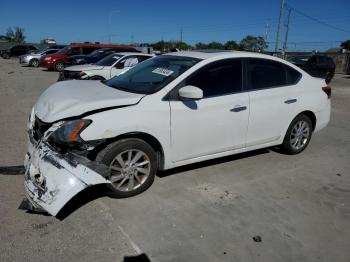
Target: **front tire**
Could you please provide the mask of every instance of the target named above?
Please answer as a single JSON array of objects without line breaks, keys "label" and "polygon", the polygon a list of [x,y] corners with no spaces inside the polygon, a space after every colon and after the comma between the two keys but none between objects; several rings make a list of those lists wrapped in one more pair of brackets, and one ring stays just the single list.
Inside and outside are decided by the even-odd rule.
[{"label": "front tire", "polygon": [[29,65],[32,67],[38,67],[39,65],[39,61],[36,59],[32,59],[31,61],[30,59]]},{"label": "front tire", "polygon": [[110,190],[109,195],[112,197],[121,198],[130,197],[141,193],[150,187],[154,180],[157,169],[157,155],[151,146],[143,140],[132,138],[128,139],[124,139],[113,143],[109,145],[97,155],[96,160],[101,162],[109,167],[110,174],[108,178],[112,183],[107,185]]},{"label": "front tire", "polygon": [[64,70],[64,66],[63,62],[59,61],[55,63],[54,66],[55,71],[56,71],[60,72]]},{"label": "front tire", "polygon": [[311,139],[313,129],[311,119],[307,116],[302,114],[298,116],[293,120],[288,129],[283,142],[281,146],[282,151],[287,154],[298,154],[302,152],[306,148],[309,143]]}]

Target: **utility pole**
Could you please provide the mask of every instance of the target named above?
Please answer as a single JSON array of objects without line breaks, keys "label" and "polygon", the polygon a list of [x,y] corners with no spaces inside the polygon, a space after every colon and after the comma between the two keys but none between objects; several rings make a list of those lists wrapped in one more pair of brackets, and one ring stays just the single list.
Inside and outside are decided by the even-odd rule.
[{"label": "utility pole", "polygon": [[181,27],[180,32],[180,42],[184,41],[183,40],[183,30]]},{"label": "utility pole", "polygon": [[283,52],[285,53],[287,48],[288,36],[289,30],[290,20],[291,10],[293,9],[289,8],[287,22],[286,28],[285,39],[283,48]]},{"label": "utility pole", "polygon": [[283,16],[285,1],[286,0],[281,0],[281,4],[279,18],[277,31],[276,38],[275,48],[275,52],[278,52],[279,44],[279,39],[281,28],[281,27]]},{"label": "utility pole", "polygon": [[269,37],[270,25],[269,23],[266,23],[265,28],[265,32],[264,36],[265,42],[267,42]]}]

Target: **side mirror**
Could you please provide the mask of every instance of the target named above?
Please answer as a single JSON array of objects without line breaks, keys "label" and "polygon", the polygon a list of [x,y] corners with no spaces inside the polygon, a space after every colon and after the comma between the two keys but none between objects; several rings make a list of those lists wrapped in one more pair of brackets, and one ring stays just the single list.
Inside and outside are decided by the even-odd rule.
[{"label": "side mirror", "polygon": [[188,85],[189,86],[185,86],[179,89],[179,97],[183,99],[195,100],[199,100],[203,98],[203,93],[202,89],[199,88],[194,86]]}]

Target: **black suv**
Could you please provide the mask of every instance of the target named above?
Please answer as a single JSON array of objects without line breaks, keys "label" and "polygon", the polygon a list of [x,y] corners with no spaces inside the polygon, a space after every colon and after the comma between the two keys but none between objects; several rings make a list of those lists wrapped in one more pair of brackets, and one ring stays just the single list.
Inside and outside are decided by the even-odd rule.
[{"label": "black suv", "polygon": [[65,66],[76,65],[88,64],[92,64],[95,63],[114,52],[140,52],[133,48],[102,48],[94,51],[91,54],[87,55],[74,55],[69,57],[65,63]]},{"label": "black suv", "polygon": [[22,44],[24,45],[16,45],[6,50],[2,50],[1,52],[1,56],[5,59],[9,59],[11,57],[17,57],[28,53],[29,52],[38,50],[38,48],[32,45],[28,45]]},{"label": "black suv", "polygon": [[316,54],[306,58],[308,57],[292,57],[288,58],[289,61],[294,64],[298,66],[311,75],[315,77],[317,77],[324,78],[327,84],[331,81],[335,73],[335,70],[336,66],[332,58],[326,55],[322,55]]}]

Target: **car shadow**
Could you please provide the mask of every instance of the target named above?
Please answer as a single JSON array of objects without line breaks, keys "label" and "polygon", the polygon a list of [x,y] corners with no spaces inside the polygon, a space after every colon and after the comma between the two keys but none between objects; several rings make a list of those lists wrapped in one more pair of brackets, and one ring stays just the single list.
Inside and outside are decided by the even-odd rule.
[{"label": "car shadow", "polygon": [[237,154],[232,155],[218,158],[204,161],[175,168],[163,171],[158,171],[157,176],[161,178],[165,177],[179,173],[184,172],[191,170],[199,169],[204,167],[216,165],[241,159],[255,156],[268,153],[271,151],[277,151],[277,149],[271,148],[267,148],[263,149],[260,149],[248,152]]},{"label": "car shadow", "polygon": [[81,207],[86,204],[97,199],[107,196],[108,190],[105,185],[101,184],[101,185],[90,186],[77,194],[69,201],[66,204],[59,212],[56,216],[56,218],[62,221],[63,220],[74,212]]},{"label": "car shadow", "polygon": [[[90,202],[103,197],[107,197],[109,190],[104,183],[100,185],[90,186],[77,194],[69,201],[66,204],[59,212],[56,216],[56,218],[62,221],[81,207],[85,205]],[[211,166],[255,156],[265,154],[274,151],[278,152],[278,150],[274,148],[268,148],[266,149],[261,149],[253,151],[232,155],[215,159],[205,161],[197,163],[187,165],[163,171],[158,172],[157,176],[161,178],[187,171],[192,170],[199,169],[204,167]],[[125,261],[147,261],[144,257],[130,257],[125,259],[130,259]],[[24,167],[22,166],[15,166],[11,172],[15,173],[16,168],[19,169]],[[26,211],[29,213],[36,213],[38,212],[32,211]],[[41,213],[44,215],[49,215],[46,213]]]},{"label": "car shadow", "polygon": [[123,262],[151,262],[151,261],[148,256],[144,253],[142,253],[142,254],[134,256],[125,256],[123,260]]},{"label": "car shadow", "polygon": [[23,175],[25,173],[25,169],[23,165],[19,165],[17,166],[0,166],[0,175]]}]

